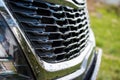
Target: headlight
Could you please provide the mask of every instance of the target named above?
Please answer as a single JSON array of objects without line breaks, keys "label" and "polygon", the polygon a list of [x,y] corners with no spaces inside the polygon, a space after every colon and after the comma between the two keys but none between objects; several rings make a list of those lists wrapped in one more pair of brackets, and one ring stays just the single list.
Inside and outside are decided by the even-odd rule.
[{"label": "headlight", "polygon": [[[11,31],[8,26],[1,14],[0,15],[0,79],[6,79],[10,77],[10,80],[16,79],[17,80],[19,79],[17,78],[22,79],[28,80],[28,78],[32,77],[30,76],[31,74],[30,69],[27,63],[22,51],[19,47],[12,33],[11,32]],[[28,77],[23,77],[26,76]],[[25,76],[22,76],[23,75]]]}]

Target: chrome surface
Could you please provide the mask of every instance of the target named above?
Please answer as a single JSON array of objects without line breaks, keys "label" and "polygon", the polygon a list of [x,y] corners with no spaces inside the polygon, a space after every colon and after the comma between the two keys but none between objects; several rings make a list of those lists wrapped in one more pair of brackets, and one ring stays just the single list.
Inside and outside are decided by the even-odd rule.
[{"label": "chrome surface", "polygon": [[65,6],[68,6],[76,9],[80,8],[84,8],[86,6],[85,2],[86,4],[86,0],[42,0],[45,1],[53,3],[58,4]]},{"label": "chrome surface", "polygon": [[92,75],[91,80],[96,80],[97,78],[97,76],[100,66],[102,55],[102,49],[101,48],[97,48],[96,52],[97,56],[97,60],[96,63],[95,68]]}]

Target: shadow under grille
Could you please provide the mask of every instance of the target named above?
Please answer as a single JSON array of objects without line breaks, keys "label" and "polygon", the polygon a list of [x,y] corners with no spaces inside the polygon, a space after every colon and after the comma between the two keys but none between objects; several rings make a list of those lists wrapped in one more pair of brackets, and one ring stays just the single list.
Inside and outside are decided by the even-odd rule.
[{"label": "shadow under grille", "polygon": [[34,49],[37,55],[42,59],[47,62],[59,62],[69,60],[73,58],[78,56],[85,48],[86,47],[89,35],[88,22],[86,17],[85,9],[74,9],[67,6],[64,6],[56,4],[34,0],[30,1],[32,0],[24,1],[26,0],[7,0],[8,5],[15,18],[16,18],[19,24],[21,29],[25,34],[25,35],[28,39],[29,40],[31,45]]}]

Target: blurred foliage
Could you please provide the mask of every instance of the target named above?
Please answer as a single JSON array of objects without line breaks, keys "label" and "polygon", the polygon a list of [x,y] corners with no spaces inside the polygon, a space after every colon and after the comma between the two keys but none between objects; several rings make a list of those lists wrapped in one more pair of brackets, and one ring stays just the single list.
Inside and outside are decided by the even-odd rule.
[{"label": "blurred foliage", "polygon": [[107,6],[107,11],[110,12],[111,12],[111,11],[116,13],[116,15],[120,16],[120,6],[110,5]]},{"label": "blurred foliage", "polygon": [[90,12],[91,25],[96,37],[96,40],[97,46],[101,47],[103,50],[103,54],[101,66],[98,76],[97,80],[120,80],[120,57],[119,59],[120,55],[120,8],[115,6],[112,6],[100,5],[100,8],[98,5],[97,8],[95,10]]}]

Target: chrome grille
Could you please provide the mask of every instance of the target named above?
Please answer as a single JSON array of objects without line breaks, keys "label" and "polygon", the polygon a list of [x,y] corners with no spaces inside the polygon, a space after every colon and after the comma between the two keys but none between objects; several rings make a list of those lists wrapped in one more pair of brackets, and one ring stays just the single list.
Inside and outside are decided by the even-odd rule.
[{"label": "chrome grille", "polygon": [[66,6],[64,6],[47,2],[35,0],[19,0],[21,1],[15,0],[7,0],[8,5],[15,18],[16,18],[19,24],[21,29],[25,34],[34,50],[39,57],[47,62],[59,62],[69,60],[73,58],[78,56],[84,50],[88,40],[89,34],[87,17],[86,15],[85,8],[79,9],[74,9],[70,7]]}]

